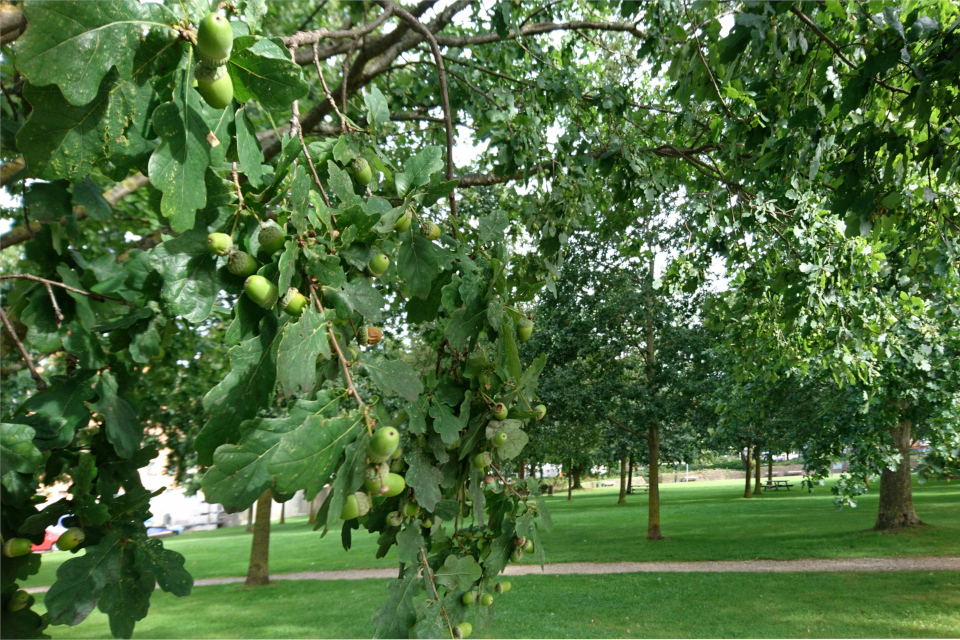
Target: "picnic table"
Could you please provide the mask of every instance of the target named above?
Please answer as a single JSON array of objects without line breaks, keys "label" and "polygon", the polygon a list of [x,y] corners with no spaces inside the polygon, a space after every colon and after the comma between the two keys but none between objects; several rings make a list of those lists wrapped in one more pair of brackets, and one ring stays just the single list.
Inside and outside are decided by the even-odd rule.
[{"label": "picnic table", "polygon": [[789,491],[790,487],[795,486],[786,479],[781,480],[779,479],[770,479],[762,486],[764,490],[771,489],[777,491],[781,488],[785,488]]}]

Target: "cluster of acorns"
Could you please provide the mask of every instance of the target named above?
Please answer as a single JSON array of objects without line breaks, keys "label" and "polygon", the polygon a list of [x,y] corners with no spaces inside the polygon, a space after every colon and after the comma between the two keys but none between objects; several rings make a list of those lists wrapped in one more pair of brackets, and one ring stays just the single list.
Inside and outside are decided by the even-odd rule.
[{"label": "cluster of acorns", "polygon": [[[387,498],[399,495],[406,489],[405,478],[396,472],[403,470],[402,449],[399,445],[400,435],[398,430],[392,427],[384,427],[377,430],[371,438],[367,446],[367,458],[369,462],[364,475],[364,484],[367,492],[357,492],[348,496],[340,514],[341,520],[351,520],[369,513],[371,506],[371,495]],[[388,517],[388,522],[395,526],[400,524],[399,512],[392,512]],[[417,507],[416,512],[407,515],[415,516],[419,511],[419,506],[414,503],[407,503]]]},{"label": "cluster of acorns", "polygon": [[[32,551],[32,542],[26,538],[12,538],[5,541],[2,546],[2,552],[3,556],[11,558],[27,555]],[[56,542],[58,549],[65,551],[71,551],[77,548],[85,539],[85,534],[82,528],[72,527],[61,534]],[[27,606],[30,601],[30,594],[23,590],[18,590],[12,594],[5,607],[10,611],[17,611]]]},{"label": "cluster of acorns", "polygon": [[233,84],[226,67],[232,49],[233,37],[232,27],[225,17],[216,13],[210,13],[201,22],[197,30],[196,47],[198,61],[194,70],[197,90],[208,104],[215,109],[223,109],[231,103],[233,98]]}]

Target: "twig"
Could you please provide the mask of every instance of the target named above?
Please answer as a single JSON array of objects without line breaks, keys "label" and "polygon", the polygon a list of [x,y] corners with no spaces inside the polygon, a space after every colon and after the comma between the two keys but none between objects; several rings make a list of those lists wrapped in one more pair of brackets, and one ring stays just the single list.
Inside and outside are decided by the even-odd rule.
[{"label": "twig", "polygon": [[[373,435],[374,422],[369,413],[369,407],[363,400],[356,389],[349,371],[348,363],[336,339],[332,326],[328,325],[327,330],[330,340],[336,353],[346,380],[348,393],[354,397],[356,401],[363,411],[364,418],[369,434]],[[317,294],[315,285],[312,282],[309,286],[310,292],[318,312],[324,315],[324,310]]]},{"label": "twig", "polygon": [[441,603],[441,612],[446,622],[452,638],[454,637],[453,629],[449,619],[440,599],[434,580],[433,576],[430,570],[424,547],[420,547],[420,553],[425,575],[432,589],[434,597],[438,603]]},{"label": "twig", "polygon": [[[827,35],[807,16],[799,9],[792,5],[789,10],[795,15],[807,26],[824,42],[836,53],[840,60],[852,69],[858,68],[843,52],[841,47],[839,46]],[[900,88],[889,85],[877,76],[875,79],[876,83],[892,92],[910,96],[910,92]]]},{"label": "twig", "polygon": [[392,13],[392,9],[387,9],[374,20],[355,29],[347,30],[332,30],[323,28],[311,31],[296,33],[291,36],[282,38],[285,47],[295,49],[307,44],[317,43],[324,39],[356,39],[370,33],[382,24]]},{"label": "twig", "polygon": [[245,208],[244,199],[242,193],[241,187],[239,181],[239,177],[237,167],[237,163],[233,161],[232,165],[231,176],[237,191],[238,199],[238,206],[241,211]]},{"label": "twig", "polygon": [[50,298],[55,314],[58,329],[62,329],[62,324],[64,317],[60,309],[50,283],[43,283],[46,289]]},{"label": "twig", "polygon": [[326,4],[327,0],[320,0],[317,5],[314,9],[309,16],[307,16],[297,29],[298,32],[303,30],[313,19],[324,5]]},{"label": "twig", "polygon": [[[717,95],[718,99],[723,106],[725,110],[730,117],[742,122],[742,119],[735,116],[730,109],[724,100],[718,85],[710,67],[702,53],[700,40],[696,34],[696,27],[693,33],[695,39],[697,54],[706,70]],[[687,16],[688,20],[690,20],[689,12],[687,10],[686,4],[684,1],[684,11]]]},{"label": "twig", "polygon": [[326,97],[341,123],[341,133],[346,134],[348,130],[348,125],[345,118],[338,108],[325,80],[318,55],[318,43],[314,43],[312,48],[314,56],[313,59]]},{"label": "twig", "polygon": [[0,276],[0,280],[13,279],[24,279],[34,281],[43,284],[49,288],[50,285],[59,287],[71,292],[86,296],[101,302],[116,302],[135,309],[135,305],[124,300],[101,295],[101,294],[86,291],[72,287],[61,282],[50,280],[29,274],[6,274]]},{"label": "twig", "polygon": [[[398,7],[390,0],[377,0],[386,9],[392,9],[395,14],[415,31],[424,36],[430,44],[438,74],[440,93],[445,122],[447,148],[446,171],[446,178],[449,182],[454,179],[453,155],[454,133],[445,71],[442,56],[435,35],[414,16],[405,10]],[[454,234],[458,239],[462,239],[460,235],[455,189],[448,196],[452,216],[454,223]]]},{"label": "twig", "polygon": [[359,41],[355,39],[351,43],[350,47],[346,53],[342,68],[342,72],[343,76],[341,86],[341,93],[342,109],[343,113],[347,113],[347,97],[349,73],[349,67],[350,59],[355,51]]},{"label": "twig", "polygon": [[526,507],[531,510],[530,504],[526,501],[526,497],[516,490],[511,483],[507,483],[506,479],[499,470],[495,466],[491,464],[490,467],[497,475],[500,479],[504,486],[506,487],[523,502]]},{"label": "twig", "polygon": [[[332,209],[330,202],[318,175],[314,164],[307,148],[299,119],[299,114],[298,101],[293,101],[292,105],[291,127],[297,134],[301,144],[306,160],[311,171],[314,180],[328,209]],[[336,228],[336,221],[335,217],[331,212],[331,220],[335,230]]]},{"label": "twig", "polygon": [[[24,361],[21,361],[0,367],[0,375],[7,376],[5,375],[10,375],[27,367],[27,363]],[[44,360],[49,357],[63,352],[63,349],[58,349],[50,352],[38,355],[36,360],[39,362]]]},{"label": "twig", "polygon": [[17,335],[8,318],[5,312],[0,307],[0,319],[20,352],[29,369],[38,389],[41,393],[45,392],[47,387],[45,382],[40,375],[35,366],[32,359]]}]

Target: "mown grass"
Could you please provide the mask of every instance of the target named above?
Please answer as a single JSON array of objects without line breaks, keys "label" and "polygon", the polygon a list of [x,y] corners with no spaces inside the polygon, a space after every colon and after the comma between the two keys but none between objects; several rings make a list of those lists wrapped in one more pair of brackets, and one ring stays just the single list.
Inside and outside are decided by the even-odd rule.
[{"label": "mown grass", "polygon": [[[895,573],[671,574],[621,574],[601,576],[527,576],[513,578],[514,589],[496,599],[497,614],[492,628],[477,632],[474,637],[621,638],[641,637],[794,638],[845,637],[853,638],[922,637],[960,637],[960,572],[899,572]],[[385,598],[384,580],[355,581],[307,582],[280,581],[270,586],[249,590],[237,585],[196,588],[191,596],[179,599],[164,593],[155,593],[149,616],[138,624],[133,638],[372,638],[371,613]],[[97,611],[77,627],[48,627],[53,638],[110,638],[107,617]]]},{"label": "mown grass", "polygon": [[[960,555],[960,483],[934,482],[914,486],[914,501],[920,517],[931,526],[897,534],[873,532],[878,497],[875,491],[862,497],[856,509],[834,510],[829,486],[810,494],[799,487],[743,500],[741,480],[700,483],[668,483],[661,490],[663,534],[672,540],[654,543],[646,540],[647,494],[628,495],[628,504],[616,505],[618,495],[614,488],[575,492],[572,502],[557,494],[547,500],[555,526],[541,537],[549,562],[683,561],[714,560]],[[352,551],[343,551],[338,530],[323,538],[302,518],[290,518],[285,525],[273,524],[271,538],[270,573],[388,567],[396,567],[395,554],[376,560],[376,536],[354,532]],[[242,526],[212,531],[192,533],[165,539],[164,545],[185,555],[187,568],[195,578],[246,575],[252,536]],[[29,580],[27,586],[49,585],[54,581],[56,568],[72,555],[63,551],[46,554],[40,573]]]}]

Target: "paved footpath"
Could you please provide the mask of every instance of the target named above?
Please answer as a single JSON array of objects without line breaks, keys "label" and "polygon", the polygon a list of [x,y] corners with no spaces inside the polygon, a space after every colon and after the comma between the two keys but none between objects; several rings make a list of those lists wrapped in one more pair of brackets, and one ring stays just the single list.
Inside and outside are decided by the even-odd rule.
[{"label": "paved footpath", "polygon": [[[508,576],[549,574],[558,575],[578,574],[583,575],[634,573],[692,572],[697,573],[742,572],[758,573],[805,572],[856,572],[960,570],[960,557],[892,557],[888,558],[851,558],[829,559],[777,560],[665,562],[577,563],[548,564],[542,569],[537,565],[509,565],[503,573]],[[275,574],[271,576],[271,580],[355,580],[373,578],[396,578],[397,569],[364,569],[333,571],[319,571]],[[222,577],[195,580],[194,586],[207,586],[243,583],[246,577]],[[47,591],[49,586],[26,588],[29,593],[41,593]]]}]

